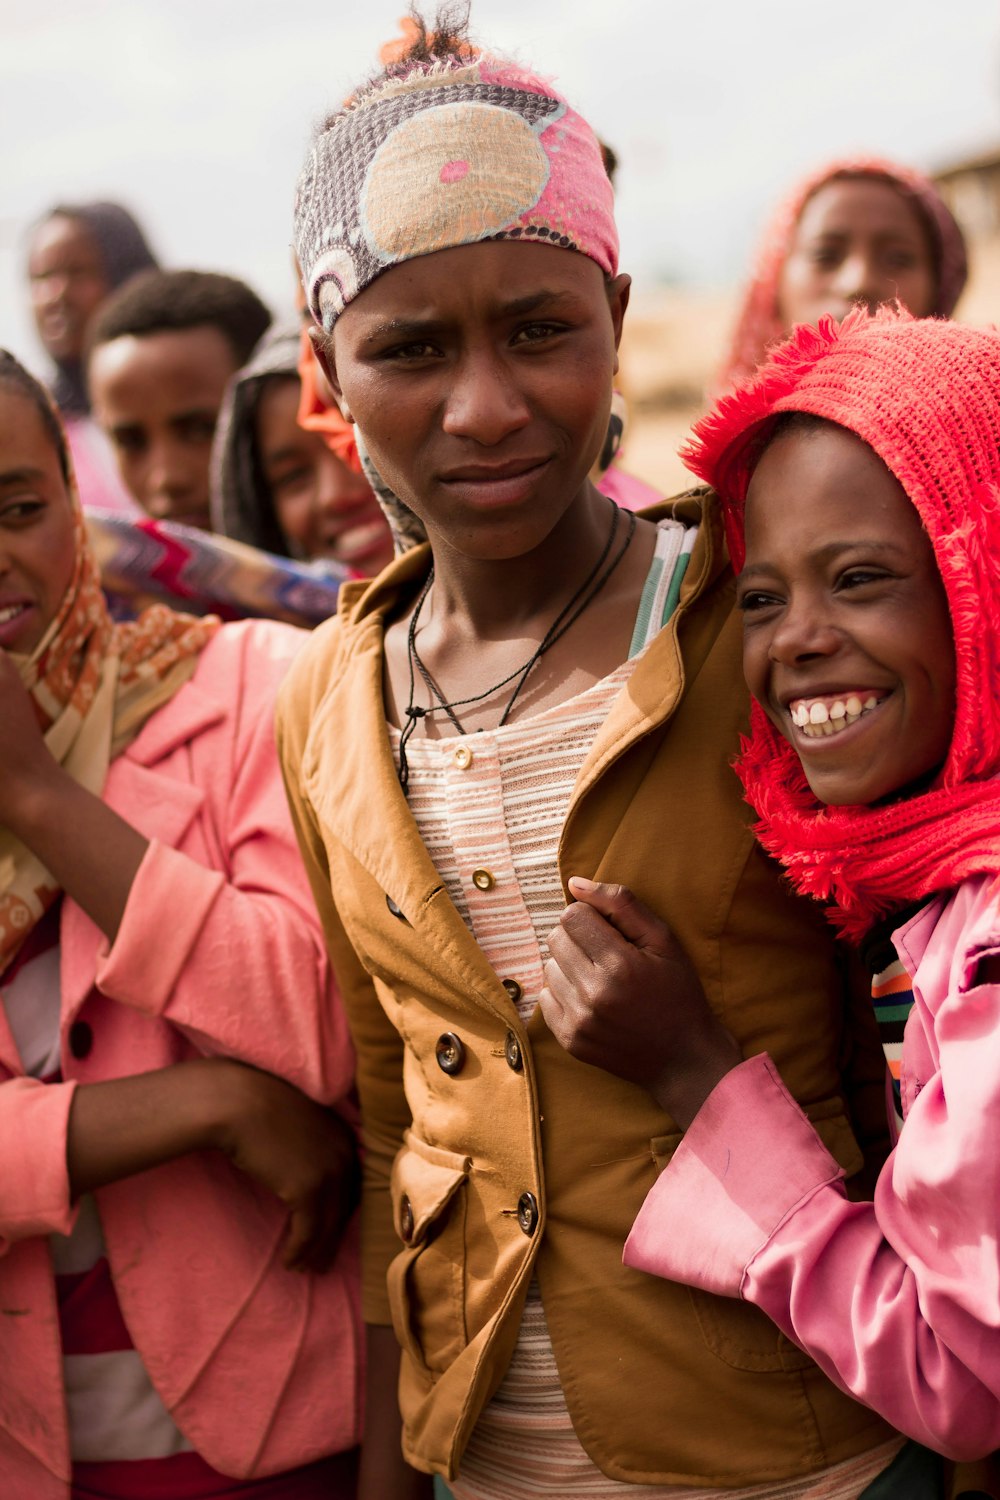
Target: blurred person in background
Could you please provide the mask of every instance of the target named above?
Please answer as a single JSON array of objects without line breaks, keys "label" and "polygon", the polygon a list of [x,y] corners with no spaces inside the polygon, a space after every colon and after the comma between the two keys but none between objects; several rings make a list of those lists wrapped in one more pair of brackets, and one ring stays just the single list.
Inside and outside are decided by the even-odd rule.
[{"label": "blurred person in background", "polygon": [[[392,559],[392,540],[382,509],[361,470],[353,430],[334,407],[322,402],[317,381],[304,382],[300,370],[302,355],[300,326],[293,322],[271,329],[230,385],[218,423],[212,466],[212,518],[214,531],[277,555],[315,563],[334,562],[364,576],[377,572]],[[314,367],[309,344],[307,374]]]},{"label": "blurred person in background", "polygon": [[873,310],[881,303],[898,299],[914,316],[951,316],[965,286],[968,270],[966,247],[960,227],[933,182],[915,170],[876,158],[849,158],[826,165],[800,182],[779,206],[763,235],[754,270],[741,302],[729,353],[716,383],[719,391],[753,373],[768,349],[800,323],[814,324],[825,313],[841,319],[857,304]]},{"label": "blurred person in background", "polygon": [[211,531],[210,462],[213,437],[228,382],[248,358],[272,319],[267,307],[243,281],[218,273],[185,270],[145,272],[105,303],[91,327],[87,373],[95,417],[112,443],[123,482],[140,508],[154,518]]},{"label": "blurred person in background", "polygon": [[108,201],[73,205],[61,204],[49,210],[34,226],[29,237],[27,269],[32,311],[38,336],[55,369],[49,385],[62,416],[84,505],[125,512],[135,509],[119,478],[105,441],[89,418],[89,403],[84,370],[87,333],[97,312],[110,295],[137,274],[158,266],[140,225],[124,207]]}]

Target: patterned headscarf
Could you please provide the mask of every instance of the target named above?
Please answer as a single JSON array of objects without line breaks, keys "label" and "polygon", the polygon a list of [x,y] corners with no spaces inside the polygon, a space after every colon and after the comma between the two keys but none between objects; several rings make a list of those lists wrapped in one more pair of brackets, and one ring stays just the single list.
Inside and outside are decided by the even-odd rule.
[{"label": "patterned headscarf", "polygon": [[882,308],[873,316],[859,309],[839,324],[824,316],[816,329],[800,325],[753,378],[725,397],[696,426],[683,456],[689,468],[717,489],[723,502],[734,565],[741,568],[744,556],[744,506],[750,479],[773,422],[784,412],[804,412],[833,422],[859,437],[877,454],[913,502],[933,546],[951,614],[956,662],[956,707],[952,739],[943,769],[929,790],[880,806],[823,806],[811,792],[796,753],[755,702],[737,770],[760,820],[756,832],[764,847],[782,861],[800,892],[833,902],[831,912],[843,933],[858,939],[878,917],[896,907],[952,888],[971,874],[1000,871],[1000,573],[995,562],[1000,549],[1000,334]]},{"label": "patterned headscarf", "polygon": [[[148,718],[170,699],[193,674],[200,653],[220,625],[216,618],[195,619],[159,605],[149,608],[134,623],[114,624],[109,616],[89,544],[75,483],[70,475],[68,491],[73,510],[75,557],[71,580],[57,612],[39,645],[28,656],[10,654],[31,697],[51,755],[81,784],[99,796],[111,761],[134,739]],[[8,830],[0,826],[0,975],[6,969],[31,931],[60,894],[58,884],[35,856]]]},{"label": "patterned headscarf", "polygon": [[318,382],[318,368],[307,330],[303,325],[299,333],[297,368],[301,384],[297,422],[304,430],[318,432],[337,458],[356,473],[362,471],[353,424],[345,420],[336,407],[322,398]]},{"label": "patterned headscarf", "polygon": [[786,334],[777,310],[781,277],[791,249],[798,223],[808,202],[823,188],[834,181],[861,177],[884,181],[914,205],[931,238],[936,276],[936,297],[932,314],[948,318],[952,313],[964,288],[968,272],[966,249],[961,229],[934,184],[917,171],[878,158],[860,157],[836,161],[816,171],[799,183],[777,208],[763,235],[754,269],[741,304],[727,360],[715,384],[720,392],[753,372],[765,356],[768,349]]},{"label": "patterned headscarf", "polygon": [[299,180],[295,208],[295,246],[311,316],[329,332],[342,309],[384,271],[405,260],[444,249],[492,239],[510,239],[574,249],[596,261],[607,276],[616,274],[618,249],[611,188],[596,137],[588,125],[549,84],[512,62],[485,54],[399,64],[358,92],[318,135]]},{"label": "patterned headscarf", "polygon": [[266,383],[277,376],[297,379],[301,332],[297,323],[275,323],[262,337],[249,360],[231,380],[217,421],[213,443],[211,469],[211,511],[213,531],[280,556],[289,554],[287,544],[279,526],[269,488],[262,472],[255,428],[261,393]]}]

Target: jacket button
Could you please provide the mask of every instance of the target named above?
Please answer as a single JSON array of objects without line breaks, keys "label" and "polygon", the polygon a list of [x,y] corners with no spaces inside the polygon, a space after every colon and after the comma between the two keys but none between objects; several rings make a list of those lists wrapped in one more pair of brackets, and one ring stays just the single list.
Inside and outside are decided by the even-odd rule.
[{"label": "jacket button", "polygon": [[491,872],[482,868],[473,871],[472,876],[472,883],[480,891],[488,891],[494,887],[495,883],[495,878]]},{"label": "jacket button", "polygon": [[506,978],[501,981],[502,985],[512,1002],[516,1005],[522,997],[523,992],[522,987],[515,979],[510,978]]},{"label": "jacket button", "polygon": [[518,1200],[517,1213],[517,1218],[520,1229],[529,1237],[533,1235],[537,1226],[539,1215],[539,1210],[537,1200],[531,1192],[524,1192]]},{"label": "jacket button", "polygon": [[453,1033],[444,1033],[438,1039],[436,1045],[436,1058],[438,1065],[443,1072],[449,1075],[455,1075],[461,1072],[465,1062],[466,1054],[465,1046],[459,1037]]},{"label": "jacket button", "polygon": [[387,908],[392,915],[403,922],[409,925],[408,920],[402,910],[388,894],[386,894],[386,904]]},{"label": "jacket button", "polygon": [[462,770],[468,769],[472,764],[474,759],[474,755],[471,749],[465,745],[460,745],[453,751],[453,760],[456,767]]},{"label": "jacket button", "polygon": [[400,1200],[400,1227],[403,1240],[407,1243],[411,1242],[414,1234],[415,1224],[412,1206],[408,1197],[405,1193]]},{"label": "jacket button", "polygon": [[70,1027],[68,1037],[70,1052],[75,1059],[85,1059],[92,1050],[93,1042],[93,1029],[87,1021],[77,1020]]},{"label": "jacket button", "polygon": [[508,1030],[505,1041],[505,1058],[510,1069],[516,1072],[521,1072],[523,1065],[523,1061],[520,1043],[517,1037],[512,1031]]}]

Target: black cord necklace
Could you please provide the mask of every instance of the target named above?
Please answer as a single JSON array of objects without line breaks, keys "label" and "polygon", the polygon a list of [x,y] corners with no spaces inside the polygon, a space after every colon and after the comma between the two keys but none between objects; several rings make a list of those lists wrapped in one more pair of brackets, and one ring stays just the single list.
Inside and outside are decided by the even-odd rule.
[{"label": "black cord necklace", "polygon": [[[627,551],[636,529],[636,515],[628,512],[628,528],[624,540],[608,566],[604,568],[618,532],[621,514],[619,507],[612,500],[612,521],[607,540],[595,565],[552,624],[528,660],[503,679],[482,692],[459,700],[447,701],[419,654],[416,644],[416,631],[420,615],[434,579],[433,565],[421,591],[410,619],[407,638],[407,649],[409,672],[409,699],[405,712],[406,722],[400,734],[398,779],[405,794],[408,787],[409,771],[406,747],[419,719],[443,711],[460,735],[466,735],[466,730],[453,710],[486,700],[512,681],[515,686],[499,720],[499,726],[505,724],[530,673],[541,657],[567,632],[607,583]],[[420,675],[431,697],[438,701],[425,708],[414,703],[416,672]]]}]

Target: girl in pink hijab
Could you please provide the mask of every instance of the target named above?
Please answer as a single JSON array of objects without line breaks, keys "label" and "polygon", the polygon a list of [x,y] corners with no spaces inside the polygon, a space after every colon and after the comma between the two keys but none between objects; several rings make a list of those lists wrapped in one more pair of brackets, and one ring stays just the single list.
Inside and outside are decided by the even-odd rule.
[{"label": "girl in pink hijab", "polygon": [[872,310],[881,302],[898,300],[916,316],[952,316],[969,274],[962,231],[934,184],[917,171],[877,158],[860,157],[834,161],[804,178],[781,203],[766,228],[736,322],[731,345],[717,382],[719,392],[754,372],[770,346],[787,335],[797,323],[814,323],[825,313],[841,319],[858,303]]}]

